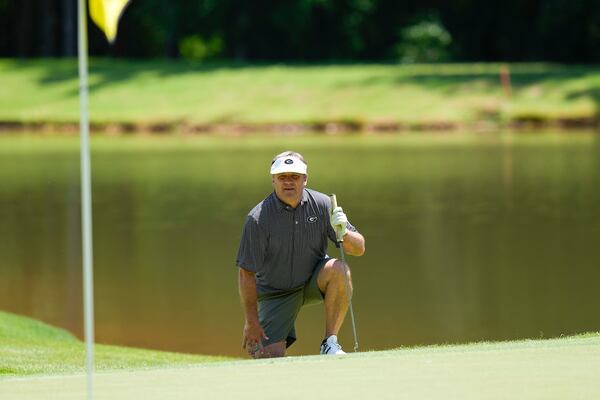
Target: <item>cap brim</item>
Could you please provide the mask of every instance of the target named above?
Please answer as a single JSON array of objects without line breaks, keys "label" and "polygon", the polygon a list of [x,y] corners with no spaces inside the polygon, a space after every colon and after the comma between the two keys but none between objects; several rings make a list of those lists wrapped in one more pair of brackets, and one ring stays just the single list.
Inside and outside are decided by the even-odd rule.
[{"label": "cap brim", "polygon": [[270,171],[271,175],[279,174],[284,173],[294,173],[306,175],[307,173],[307,165],[303,161],[296,157],[281,157],[276,160],[272,163]]},{"label": "cap brim", "polygon": [[302,168],[301,166],[297,166],[281,165],[283,166],[279,166],[276,168],[271,168],[271,172],[270,170],[271,175],[279,174],[284,173],[296,173],[306,175],[307,173],[307,169],[306,167]]}]

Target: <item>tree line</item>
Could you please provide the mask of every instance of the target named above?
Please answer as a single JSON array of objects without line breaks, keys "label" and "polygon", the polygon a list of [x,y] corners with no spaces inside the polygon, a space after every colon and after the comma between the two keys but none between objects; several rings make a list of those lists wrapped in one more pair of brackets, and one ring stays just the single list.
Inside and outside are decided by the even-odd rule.
[{"label": "tree line", "polygon": [[[184,58],[196,60],[279,61],[308,61],[325,62],[346,60],[420,62],[453,61],[547,61],[579,63],[600,62],[600,1],[594,0],[250,0],[131,0],[122,17],[116,43],[110,46],[96,27],[89,22],[89,52],[93,56],[156,58]],[[77,0],[0,0],[0,57],[71,57],[76,55],[77,21]]]}]

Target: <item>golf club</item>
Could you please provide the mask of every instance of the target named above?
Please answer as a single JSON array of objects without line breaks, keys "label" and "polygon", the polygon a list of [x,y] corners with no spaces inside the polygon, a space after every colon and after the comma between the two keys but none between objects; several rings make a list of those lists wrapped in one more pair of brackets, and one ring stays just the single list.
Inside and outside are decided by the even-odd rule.
[{"label": "golf club", "polygon": [[[337,225],[335,228],[337,241],[339,246],[341,257],[341,261],[343,262],[345,269],[345,277],[346,291],[348,299],[354,338],[354,352],[357,352],[359,348],[358,336],[357,335],[355,320],[352,303],[352,296],[348,295],[349,291],[349,281],[348,276],[349,268],[346,262],[345,257],[345,252],[343,246],[343,238],[340,234],[340,229]],[[330,196],[331,204],[331,209],[332,211],[338,206],[336,196],[337,195],[333,194]]]}]

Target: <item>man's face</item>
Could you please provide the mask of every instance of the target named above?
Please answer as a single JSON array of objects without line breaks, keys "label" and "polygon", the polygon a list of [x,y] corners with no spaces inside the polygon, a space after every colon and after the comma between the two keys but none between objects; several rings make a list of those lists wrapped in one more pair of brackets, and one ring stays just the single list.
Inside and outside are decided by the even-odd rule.
[{"label": "man's face", "polygon": [[293,207],[296,207],[302,199],[303,190],[307,182],[307,176],[302,174],[294,173],[282,173],[280,174],[272,175],[272,181],[277,197],[285,203]]}]

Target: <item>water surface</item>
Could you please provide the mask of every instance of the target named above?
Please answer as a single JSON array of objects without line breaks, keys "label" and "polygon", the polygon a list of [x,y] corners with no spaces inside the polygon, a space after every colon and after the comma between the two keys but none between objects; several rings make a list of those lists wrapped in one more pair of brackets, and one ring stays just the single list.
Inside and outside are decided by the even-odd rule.
[{"label": "water surface", "polygon": [[[199,353],[239,355],[243,317],[237,290],[237,271],[234,263],[244,215],[271,191],[268,167],[273,155],[289,148],[302,152],[309,162],[309,187],[328,193],[335,192],[349,217],[368,240],[365,257],[349,259],[355,280],[354,304],[362,349],[383,349],[409,345],[554,336],[600,330],[597,283],[600,279],[600,144],[593,134],[539,134],[535,135],[390,136],[205,138],[175,137],[94,138],[92,144],[96,335],[99,342]],[[82,337],[81,251],[78,138],[11,135],[0,137],[0,309],[35,317],[67,329]],[[290,354],[315,354],[324,332],[322,308],[314,305],[301,311],[297,326],[299,338]],[[340,335],[342,344],[351,349],[352,335],[348,319]]]}]

